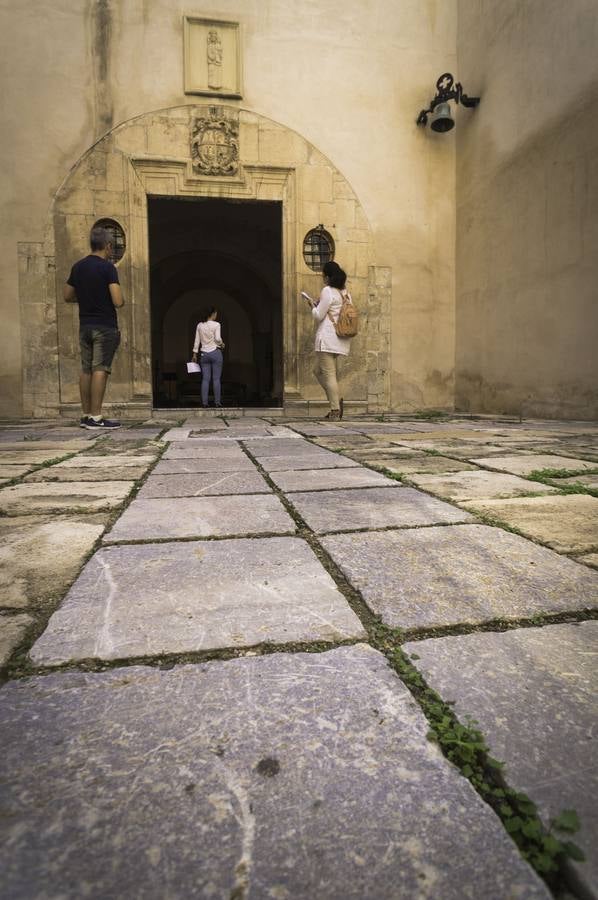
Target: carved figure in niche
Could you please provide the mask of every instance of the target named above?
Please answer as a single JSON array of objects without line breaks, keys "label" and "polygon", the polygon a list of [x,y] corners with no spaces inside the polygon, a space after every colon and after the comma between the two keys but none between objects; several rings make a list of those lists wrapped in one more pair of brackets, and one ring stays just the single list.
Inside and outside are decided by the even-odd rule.
[{"label": "carved figure in niche", "polygon": [[207,49],[208,71],[208,85],[210,89],[220,89],[222,86],[222,71],[223,49],[220,37],[216,30],[210,30],[208,36]]},{"label": "carved figure in niche", "polygon": [[191,154],[193,162],[193,168],[196,173],[206,175],[234,175],[238,172],[239,158],[239,127],[238,120],[227,117],[221,107],[209,107],[207,116],[203,115],[194,119],[191,126]]}]

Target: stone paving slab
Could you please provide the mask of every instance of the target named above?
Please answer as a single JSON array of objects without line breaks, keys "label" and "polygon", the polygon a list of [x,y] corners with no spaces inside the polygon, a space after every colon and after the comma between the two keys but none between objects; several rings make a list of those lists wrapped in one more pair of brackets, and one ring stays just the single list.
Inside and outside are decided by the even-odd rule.
[{"label": "stone paving slab", "polygon": [[119,506],[129,494],[134,486],[134,481],[106,481],[97,483],[91,482],[70,482],[63,484],[44,483],[36,484],[27,483],[1,488],[0,493],[0,512],[10,516],[16,516],[29,513],[38,513],[61,512],[69,510],[75,511],[94,512],[111,509]]},{"label": "stone paving slab", "polygon": [[104,530],[107,520],[106,514],[69,516],[32,516],[0,518],[0,607],[22,608],[61,596],[68,588],[77,574],[83,562]]},{"label": "stone paving slab", "polygon": [[111,455],[104,455],[96,456],[85,454],[80,454],[51,466],[53,469],[62,468],[89,468],[102,469],[114,467],[116,462],[119,468],[126,467],[138,467],[142,466],[147,467],[155,461],[155,455],[130,455],[120,454],[115,457]]},{"label": "stone paving slab", "polygon": [[258,440],[247,442],[247,448],[252,455],[259,459],[263,457],[286,456],[291,456],[307,454],[314,454],[330,453],[327,449],[318,447],[297,435],[294,440],[280,439]]},{"label": "stone paving slab", "polygon": [[410,479],[419,487],[453,501],[464,501],[482,498],[518,497],[527,494],[548,494],[556,492],[556,488],[515,476],[501,473],[476,470],[476,471],[434,475],[430,474],[410,474]]},{"label": "stone paving slab", "polygon": [[127,897],[210,898],[292,898],[296,900],[395,900],[400,897],[451,900],[537,900],[551,896],[519,854],[496,817],[426,737],[429,726],[408,692],[375,650],[359,645],[318,654],[282,654],[176,667],[170,671],[139,666],[98,673],[58,673],[8,683],[0,693],[0,718],[4,747],[1,755],[4,835],[1,863],[7,898],[25,900]]},{"label": "stone paving slab", "polygon": [[245,454],[232,458],[218,458],[200,457],[168,459],[161,458],[151,474],[157,475],[163,475],[205,473],[246,472],[256,471],[255,465]]},{"label": "stone paving slab", "polygon": [[579,564],[515,535],[495,528],[475,524],[323,537],[322,543],[354,587],[359,590],[368,606],[389,626],[410,629],[481,623],[498,619],[520,619],[543,613],[557,613],[598,607],[598,574]]},{"label": "stone paving slab", "polygon": [[151,475],[140,490],[137,496],[141,498],[193,497],[203,495],[221,495],[271,493],[271,489],[258,471],[250,472],[244,472],[184,474],[180,475]]},{"label": "stone paving slab", "polygon": [[77,468],[63,468],[56,465],[43,468],[26,476],[23,480],[27,483],[52,482],[74,482],[87,481],[91,482],[112,481],[128,481],[140,479],[144,476],[147,470],[147,465],[139,466],[129,466],[121,468],[116,467],[110,468],[93,468],[89,467]]},{"label": "stone paving slab", "polygon": [[15,615],[3,613],[0,613],[0,666],[4,666],[8,661],[13,651],[22,640],[28,627],[33,621],[32,617],[24,613]]},{"label": "stone paving slab", "polygon": [[598,553],[592,553],[584,555],[577,558],[579,562],[583,562],[587,565],[598,568]]},{"label": "stone paving slab", "polygon": [[100,551],[90,560],[29,655],[36,665],[53,665],[90,658],[106,660],[252,646],[267,643],[286,644],[292,642],[335,641],[366,637],[363,627],[307,543],[295,537],[108,547]]},{"label": "stone paving slab", "polygon": [[231,441],[227,445],[196,442],[186,442],[172,443],[162,456],[162,459],[203,459],[226,460],[235,460],[247,458],[245,453],[236,443]]},{"label": "stone paving slab", "polygon": [[346,436],[330,437],[316,437],[314,440],[318,445],[329,449],[344,448],[362,448],[373,443],[371,439],[365,435],[352,435],[350,434]]},{"label": "stone paving slab", "polygon": [[547,544],[557,551],[567,553],[580,553],[598,548],[598,497],[579,495],[559,495],[514,499],[469,501],[464,505],[473,512],[477,511],[516,528],[527,536]]},{"label": "stone paving slab", "polygon": [[295,533],[295,524],[283,507],[278,498],[272,495],[241,495],[166,499],[136,499],[130,504],[105,538],[105,542],[214,536]]},{"label": "stone paving slab", "polygon": [[323,469],[358,467],[358,463],[338,454],[315,450],[310,453],[297,454],[289,456],[276,456],[260,457],[258,461],[265,471],[269,473],[279,471],[291,470],[314,469],[319,467]]},{"label": "stone paving slab", "polygon": [[43,464],[55,459],[67,456],[73,450],[48,450],[42,451],[25,449],[21,450],[7,451],[0,449],[0,465],[25,465],[30,466]]},{"label": "stone paving slab", "polygon": [[323,499],[321,492],[289,493],[288,499],[311,528],[317,533],[333,532],[364,528],[402,527],[473,521],[472,517],[460,510],[414,489],[405,487],[397,490],[393,487],[333,491]]},{"label": "stone paving slab", "polygon": [[123,428],[115,430],[109,432],[109,436],[112,441],[123,442],[145,439],[157,439],[163,429],[160,427],[153,427],[151,428],[137,428],[125,429]]},{"label": "stone paving slab", "polygon": [[557,487],[563,484],[567,485],[574,484],[580,484],[589,488],[598,489],[598,474],[592,475],[583,475],[565,478],[555,479],[550,482]]},{"label": "stone paving slab", "polygon": [[[591,470],[597,468],[594,463],[570,457],[562,457],[545,454],[529,454],[525,456],[505,456],[478,460],[489,468],[506,471],[518,475],[527,475],[536,470],[551,469],[578,470],[587,469]],[[473,459],[474,464],[477,459]]]},{"label": "stone paving slab", "polygon": [[21,476],[29,472],[32,467],[31,465],[2,465],[0,462],[0,477],[7,480]]},{"label": "stone paving slab", "polygon": [[325,491],[343,488],[384,487],[401,487],[401,484],[378,473],[361,467],[352,468],[304,470],[273,472],[269,475],[273,481],[283,492],[294,491]]},{"label": "stone paving slab", "polygon": [[28,451],[32,450],[39,451],[61,451],[54,454],[59,456],[63,453],[70,453],[89,449],[94,446],[97,436],[94,435],[94,440],[89,440],[49,441],[35,439],[30,441],[2,441],[0,444],[0,458],[6,451]]},{"label": "stone paving slab", "polygon": [[369,464],[380,466],[398,474],[404,474],[411,477],[412,473],[439,473],[456,472],[479,471],[472,465],[467,462],[454,460],[440,456],[423,456],[414,458],[386,457],[378,457],[367,460]]},{"label": "stone paving slab", "polygon": [[598,621],[588,621],[578,625],[564,624],[510,631],[505,633],[483,633],[404,644],[404,650],[420,657],[413,662],[423,673],[429,684],[445,698],[456,701],[455,711],[458,717],[473,716],[487,739],[493,756],[506,763],[505,777],[513,787],[528,794],[537,805],[545,823],[565,809],[575,809],[583,826],[572,838],[586,853],[586,863],[574,865],[590,896],[594,896],[598,879],[598,779],[594,734],[598,713]]},{"label": "stone paving slab", "polygon": [[[414,446],[420,449],[429,451],[431,450],[443,455],[473,461],[480,460],[485,466],[485,459],[490,457],[499,456],[504,456],[505,452],[505,447],[500,445],[486,445],[461,442],[459,444],[449,445],[441,443],[427,441],[426,442],[411,444],[403,444],[404,448]],[[515,451],[509,448],[510,455],[524,456],[528,455],[528,451],[523,449]]]}]

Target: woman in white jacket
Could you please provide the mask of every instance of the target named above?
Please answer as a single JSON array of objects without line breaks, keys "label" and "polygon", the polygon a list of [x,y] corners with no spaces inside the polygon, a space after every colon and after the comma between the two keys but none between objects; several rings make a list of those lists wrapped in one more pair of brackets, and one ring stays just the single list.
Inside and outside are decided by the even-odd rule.
[{"label": "woman in white jacket", "polygon": [[343,399],[339,396],[338,375],[338,358],[349,354],[351,339],[337,336],[335,325],[343,303],[343,298],[352,302],[350,294],[346,290],[346,274],[336,262],[330,261],[323,266],[323,278],[324,284],[319,300],[309,299],[313,317],[318,323],[315,338],[316,363],[313,372],[325,392],[331,408],[325,419],[338,420],[343,418]]},{"label": "woman in white jacket", "polygon": [[207,408],[208,404],[210,381],[213,382],[214,403],[215,407],[221,407],[221,376],[223,364],[223,353],[224,343],[222,342],[220,324],[216,321],[218,313],[216,309],[212,308],[204,314],[197,326],[192,358],[193,362],[198,362],[198,352],[201,346],[200,362],[202,375],[201,390],[202,407]]}]

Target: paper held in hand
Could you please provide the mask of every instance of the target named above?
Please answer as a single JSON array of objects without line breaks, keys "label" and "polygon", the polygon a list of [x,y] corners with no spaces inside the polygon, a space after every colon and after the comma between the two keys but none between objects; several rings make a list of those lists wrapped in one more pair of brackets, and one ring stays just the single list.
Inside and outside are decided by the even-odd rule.
[{"label": "paper held in hand", "polygon": [[187,371],[189,374],[194,373],[200,373],[201,369],[199,364],[194,362],[188,362],[187,365]]}]

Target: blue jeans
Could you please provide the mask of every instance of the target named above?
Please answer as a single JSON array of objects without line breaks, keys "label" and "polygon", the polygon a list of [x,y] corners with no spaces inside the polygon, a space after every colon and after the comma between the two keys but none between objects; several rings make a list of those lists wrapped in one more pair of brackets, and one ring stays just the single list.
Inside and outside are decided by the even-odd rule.
[{"label": "blue jeans", "polygon": [[207,353],[202,351],[200,357],[201,375],[202,373],[201,394],[202,404],[204,407],[208,406],[208,401],[210,381],[213,380],[213,390],[215,405],[220,407],[221,401],[221,376],[223,364],[223,357],[221,349],[217,349]]}]

